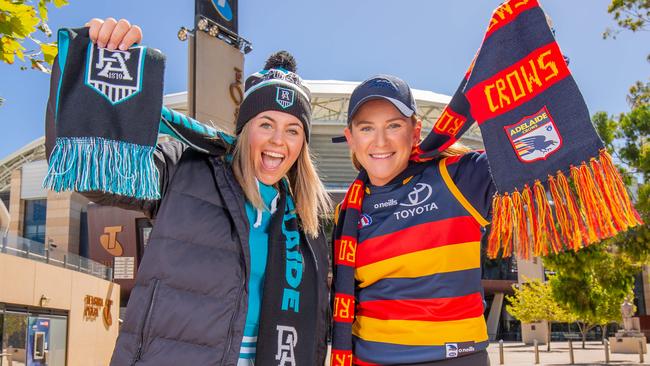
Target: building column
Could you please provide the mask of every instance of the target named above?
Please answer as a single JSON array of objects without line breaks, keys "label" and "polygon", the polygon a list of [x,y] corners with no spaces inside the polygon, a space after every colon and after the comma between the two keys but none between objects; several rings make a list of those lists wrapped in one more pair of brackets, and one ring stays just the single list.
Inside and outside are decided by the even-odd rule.
[{"label": "building column", "polygon": [[489,340],[492,341],[496,340],[496,337],[498,332],[500,319],[502,311],[504,298],[504,293],[495,293],[492,302],[487,320],[487,324]]},{"label": "building column", "polygon": [[645,305],[645,314],[650,315],[650,266],[646,265],[644,266],[643,267],[642,275],[643,285],[643,293]]},{"label": "building column", "polygon": [[9,214],[10,218],[8,228],[8,234],[18,236],[23,236],[24,220],[24,211],[25,207],[22,201],[21,196],[22,173],[22,169],[17,169],[12,172],[11,178],[10,195]]},{"label": "building column", "polygon": [[[544,270],[541,258],[534,257],[530,260],[524,260],[517,257],[518,273],[518,282],[520,285],[531,280],[538,279],[545,282]],[[532,344],[533,340],[537,339],[540,344],[546,344],[547,340],[547,335],[550,330],[545,322],[529,324],[522,323],[521,329],[522,341],[527,344]]]},{"label": "building column", "polygon": [[47,196],[46,231],[46,243],[51,242],[59,249],[70,253],[79,254],[80,232],[80,220],[81,212],[86,211],[89,200],[77,192],[58,192],[48,191]]}]

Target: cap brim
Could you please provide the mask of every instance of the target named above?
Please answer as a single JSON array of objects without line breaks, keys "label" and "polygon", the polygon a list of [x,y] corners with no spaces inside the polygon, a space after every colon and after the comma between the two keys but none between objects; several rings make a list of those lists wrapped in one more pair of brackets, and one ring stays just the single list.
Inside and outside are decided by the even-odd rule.
[{"label": "cap brim", "polygon": [[406,117],[411,117],[415,112],[411,108],[400,101],[396,99],[389,97],[381,95],[369,95],[360,100],[353,109],[348,116],[348,124],[350,123],[351,119],[361,106],[365,103],[371,100],[383,99],[390,102],[397,108],[400,113]]}]

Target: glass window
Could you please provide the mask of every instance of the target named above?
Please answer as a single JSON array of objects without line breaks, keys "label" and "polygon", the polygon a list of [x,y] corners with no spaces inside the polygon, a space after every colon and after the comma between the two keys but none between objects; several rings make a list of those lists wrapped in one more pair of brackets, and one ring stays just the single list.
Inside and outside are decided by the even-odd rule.
[{"label": "glass window", "polygon": [[42,243],[46,242],[45,241],[46,209],[47,204],[45,199],[41,199],[37,200],[25,200],[25,208],[24,225],[23,236],[27,239]]},{"label": "glass window", "polygon": [[3,315],[4,320],[3,324],[2,341],[2,353],[7,354],[6,358],[12,361],[9,363],[18,364],[26,364],[26,338],[28,318],[26,314],[12,313],[8,312]]}]

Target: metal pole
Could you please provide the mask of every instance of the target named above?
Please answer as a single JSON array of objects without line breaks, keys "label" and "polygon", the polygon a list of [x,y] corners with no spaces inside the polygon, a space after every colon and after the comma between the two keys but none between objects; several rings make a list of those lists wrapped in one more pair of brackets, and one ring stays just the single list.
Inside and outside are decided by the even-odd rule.
[{"label": "metal pole", "polygon": [[534,348],[535,360],[535,364],[539,364],[540,363],[539,358],[539,354],[538,341],[536,338],[534,341]]},{"label": "metal pole", "polygon": [[574,355],[573,344],[571,339],[569,339],[569,344],[570,360],[570,364],[574,364],[575,363],[574,359]]},{"label": "metal pole", "polygon": [[47,248],[46,250],[46,263],[49,263],[50,261],[50,252]]},{"label": "metal pole", "polygon": [[499,349],[500,365],[504,365],[504,351],[503,340],[499,340]]},{"label": "metal pole", "polygon": [[640,363],[644,363],[644,358],[643,345],[643,341],[641,340],[639,340],[638,345],[639,353],[639,357]]},{"label": "metal pole", "polygon": [[608,363],[610,362],[609,343],[608,338],[607,340],[606,338],[604,342],[605,358],[605,362]]},{"label": "metal pole", "polygon": [[67,268],[67,256],[65,253],[63,256],[63,268]]}]

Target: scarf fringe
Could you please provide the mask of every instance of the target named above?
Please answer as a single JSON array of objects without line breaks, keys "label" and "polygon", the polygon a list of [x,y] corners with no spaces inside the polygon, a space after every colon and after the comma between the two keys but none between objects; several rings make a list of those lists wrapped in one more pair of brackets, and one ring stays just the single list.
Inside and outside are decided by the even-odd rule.
[{"label": "scarf fringe", "polygon": [[568,179],[563,171],[558,171],[555,176],[548,176],[548,194],[540,180],[535,181],[532,187],[526,185],[521,192],[517,190],[511,193],[497,194],[493,200],[493,214],[492,227],[488,242],[487,254],[491,258],[496,258],[501,251],[503,258],[516,253],[517,257],[528,260],[531,256],[544,256],[558,253],[566,249],[577,250],[618,234],[643,223],[640,216],[633,206],[624,184],[609,154],[603,149],[600,153],[598,159],[593,158],[577,167],[571,166]]},{"label": "scarf fringe", "polygon": [[99,191],[140,199],[159,199],[159,173],[153,158],[154,146],[146,146],[96,137],[61,137],[56,139],[56,143],[49,160],[49,168],[43,184],[44,187],[58,192],[71,190],[80,192]]}]

